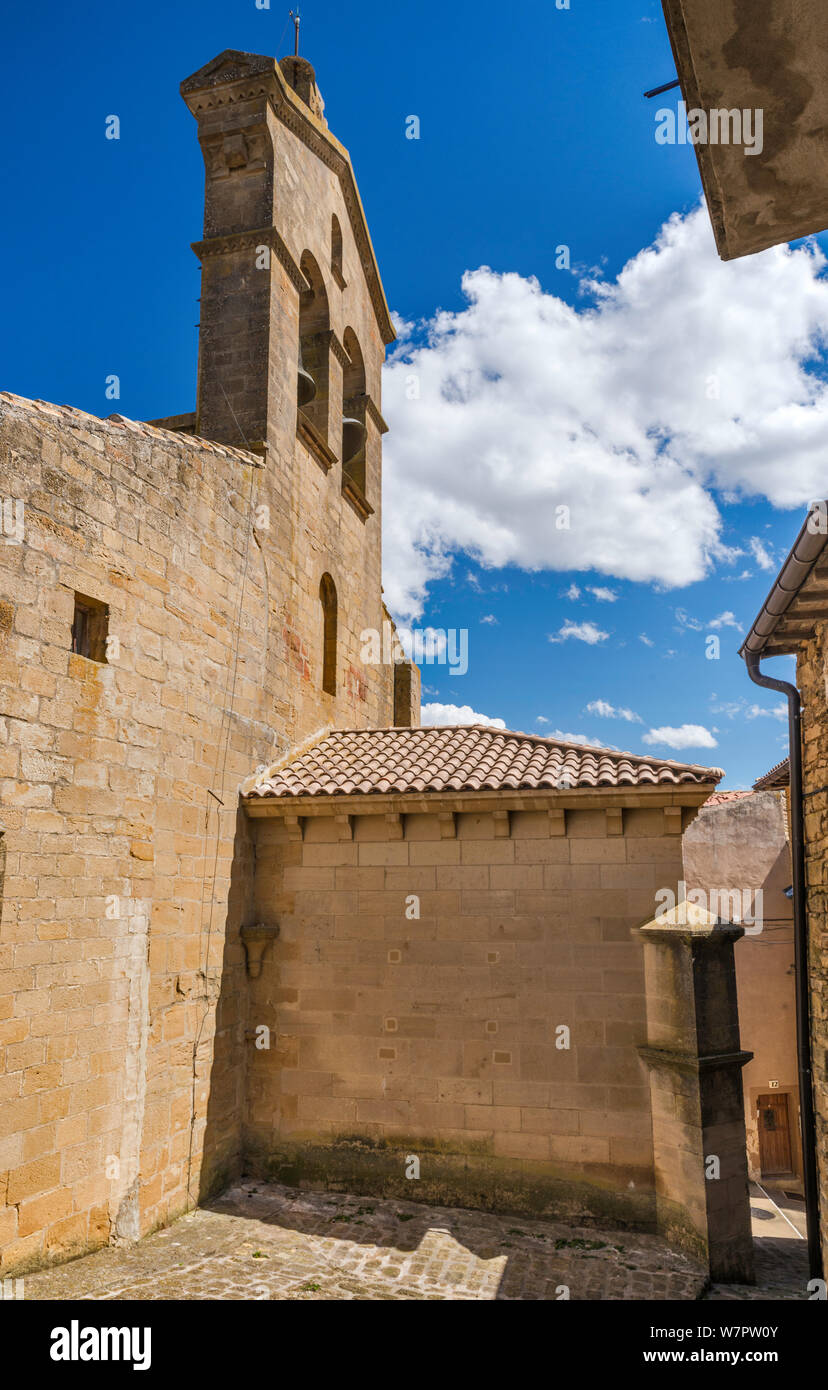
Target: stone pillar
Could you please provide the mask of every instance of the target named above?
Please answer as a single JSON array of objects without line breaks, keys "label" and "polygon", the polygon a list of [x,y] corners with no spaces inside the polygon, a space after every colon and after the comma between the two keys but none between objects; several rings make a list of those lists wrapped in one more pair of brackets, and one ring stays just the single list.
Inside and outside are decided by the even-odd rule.
[{"label": "stone pillar", "polygon": [[650,1071],[658,1229],[670,1239],[692,1251],[708,1263],[712,1280],[751,1283],[754,1279],[741,1070],[752,1054],[740,1048],[733,944],[744,931],[685,901],[637,931],[644,945],[647,1024],[647,1043],[638,1050]]}]

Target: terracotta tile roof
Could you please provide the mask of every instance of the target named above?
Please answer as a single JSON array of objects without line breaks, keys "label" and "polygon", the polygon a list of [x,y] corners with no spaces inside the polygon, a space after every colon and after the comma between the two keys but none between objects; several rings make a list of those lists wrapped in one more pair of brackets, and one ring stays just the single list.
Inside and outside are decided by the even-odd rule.
[{"label": "terracotta tile roof", "polygon": [[314,745],[269,767],[245,788],[248,797],[345,796],[359,794],[547,790],[563,787],[583,788],[716,783],[723,773],[718,769],[683,764],[480,726],[458,726],[330,732]]},{"label": "terracotta tile roof", "polygon": [[715,793],[704,802],[704,806],[717,805],[740,800],[751,796],[754,794],[752,790],[723,790]]},{"label": "terracotta tile roof", "polygon": [[785,758],[756,781],[752,787],[756,791],[786,788],[790,781],[789,758]]}]

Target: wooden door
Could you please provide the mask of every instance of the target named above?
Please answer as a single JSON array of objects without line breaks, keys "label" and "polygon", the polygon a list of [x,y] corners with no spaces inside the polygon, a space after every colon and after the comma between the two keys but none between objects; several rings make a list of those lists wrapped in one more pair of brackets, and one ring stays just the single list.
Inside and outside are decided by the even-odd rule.
[{"label": "wooden door", "polygon": [[758,1107],[760,1162],[762,1176],[792,1172],[790,1131],[788,1113],[788,1096],[777,1092],[758,1096]]}]

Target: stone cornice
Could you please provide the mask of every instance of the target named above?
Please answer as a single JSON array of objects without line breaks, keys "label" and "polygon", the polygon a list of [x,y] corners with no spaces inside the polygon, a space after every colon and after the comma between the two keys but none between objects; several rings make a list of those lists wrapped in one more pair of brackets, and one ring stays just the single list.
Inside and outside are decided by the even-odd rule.
[{"label": "stone cornice", "polygon": [[754,1054],[749,1051],[741,1050],[718,1054],[697,1055],[692,1053],[641,1045],[636,1049],[643,1062],[652,1069],[660,1069],[675,1070],[689,1074],[693,1074],[726,1068],[742,1068],[753,1059]]},{"label": "stone cornice", "polygon": [[344,369],[348,368],[351,364],[350,358],[345,349],[342,343],[334,330],[327,330],[330,348],[333,355]]},{"label": "stone cornice", "polygon": [[381,434],[388,434],[388,427],[375,405],[374,399],[366,392],[359,396],[346,396],[342,403],[343,414],[357,414],[358,409],[363,409],[366,415],[376,426]]},{"label": "stone cornice", "polygon": [[530,790],[405,794],[397,793],[291,797],[246,797],[243,802],[247,814],[255,817],[297,815],[305,817],[340,814],[371,815],[393,812],[437,814],[442,811],[479,813],[493,810],[574,811],[613,807],[649,809],[673,805],[698,806],[710,793],[710,788],[684,784],[680,787],[578,788],[570,791],[552,790],[545,792]]},{"label": "stone cornice", "polygon": [[308,288],[306,280],[278,231],[273,227],[265,227],[210,238],[191,244],[192,249],[200,261],[210,255],[230,254],[243,250],[251,250],[264,246],[273,251],[279,261],[285,269],[292,284],[300,293]]},{"label": "stone cornice", "polygon": [[343,477],[342,490],[343,494],[363,521],[365,521],[374,513],[374,509],[367,500],[359,487],[347,475]]},{"label": "stone cornice", "polygon": [[323,469],[326,474],[337,461],[338,456],[328,445],[318,430],[300,408],[297,413],[297,438],[301,441]]},{"label": "stone cornice", "polygon": [[387,433],[389,428],[372,397],[368,394],[366,405],[366,411],[377,427],[381,434]]},{"label": "stone cornice", "polygon": [[370,394],[366,393],[359,396],[348,397],[343,400],[343,412],[348,415],[358,402],[363,404],[366,416],[370,418],[381,434],[387,433],[389,428]]}]

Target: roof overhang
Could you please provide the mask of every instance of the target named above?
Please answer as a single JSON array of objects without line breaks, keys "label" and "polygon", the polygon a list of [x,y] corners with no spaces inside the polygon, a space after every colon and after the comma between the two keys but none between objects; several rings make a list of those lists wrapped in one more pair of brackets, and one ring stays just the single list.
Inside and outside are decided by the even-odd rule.
[{"label": "roof overhang", "polygon": [[817,622],[828,619],[828,502],[820,502],[812,505],[793,547],[740,650],[742,657],[794,654],[802,643],[812,636]]},{"label": "roof overhang", "polygon": [[745,154],[745,144],[697,143],[695,148],[719,255],[726,261],[821,231],[828,226],[828,27],[824,0],[706,0],[661,0],[687,110],[762,112],[762,138],[753,154]]},{"label": "roof overhang", "polygon": [[790,758],[785,758],[753,783],[754,793],[768,790],[780,790],[786,788],[790,785]]},{"label": "roof overhang", "polygon": [[242,797],[242,805],[250,818],[377,815],[396,814],[482,813],[496,811],[600,810],[609,806],[620,809],[652,809],[666,807],[697,807],[710,797],[715,781],[704,783],[685,783],[673,785],[571,788],[565,791],[503,790],[472,792],[392,793],[359,793],[351,796],[335,795]]}]

